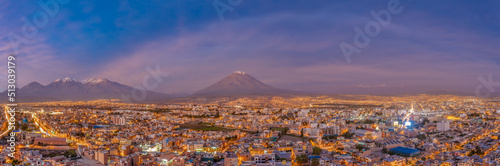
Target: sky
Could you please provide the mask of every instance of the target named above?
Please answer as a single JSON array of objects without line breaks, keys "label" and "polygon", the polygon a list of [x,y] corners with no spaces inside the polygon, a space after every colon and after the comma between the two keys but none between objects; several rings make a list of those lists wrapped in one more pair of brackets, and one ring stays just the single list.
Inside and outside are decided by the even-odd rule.
[{"label": "sky", "polygon": [[[59,78],[69,77],[79,80],[95,78],[104,78],[131,86],[141,86],[149,68],[157,69],[168,74],[153,91],[164,93],[192,93],[218,81],[234,71],[243,71],[268,84],[279,88],[316,93],[355,94],[395,94],[440,91],[455,91],[473,93],[481,83],[478,79],[493,74],[493,80],[500,80],[500,1],[488,0],[478,2],[461,0],[436,1],[386,0],[375,1],[321,0],[306,1],[298,0],[279,1],[275,0],[180,0],[173,1],[153,0],[119,0],[115,1],[65,0],[14,1],[13,0],[0,1],[0,55],[4,61],[11,54],[16,56],[18,83],[21,87],[33,81],[46,85]],[[382,13],[386,11],[391,15],[387,22],[380,22],[370,13]],[[341,42],[356,49],[347,60]],[[0,90],[7,86],[6,71],[0,74]],[[360,40],[359,36],[368,37],[369,41]],[[0,67],[7,69],[5,61]]]}]

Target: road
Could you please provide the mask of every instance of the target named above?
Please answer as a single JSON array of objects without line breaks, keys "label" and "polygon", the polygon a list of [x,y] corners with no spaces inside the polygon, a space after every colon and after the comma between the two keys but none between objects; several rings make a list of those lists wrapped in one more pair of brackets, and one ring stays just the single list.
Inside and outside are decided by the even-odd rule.
[{"label": "road", "polygon": [[[470,139],[463,143],[459,145],[456,146],[458,147],[454,150],[461,150],[463,149],[463,145],[468,144],[468,143],[482,139],[487,136],[490,136],[490,133],[494,133],[499,131],[500,130],[500,126],[499,126],[495,128],[487,131],[488,132],[482,133],[484,134],[474,136],[470,138]],[[491,146],[486,152],[485,152],[483,156],[487,154],[492,150],[496,150],[498,144]],[[434,155],[440,154],[439,152],[437,153],[429,155],[431,156],[427,156],[425,157],[429,157],[433,159],[436,156]]]},{"label": "road", "polygon": [[7,112],[9,109],[10,108],[6,105],[4,105],[4,112],[6,120],[3,124],[2,129],[2,134],[1,132],[0,137],[2,137],[9,133],[10,130],[8,128],[8,124],[9,126],[8,122],[10,118],[9,115],[9,113]]},{"label": "road", "polygon": [[412,102],[411,108],[407,114],[405,116],[402,121],[402,125],[401,123],[400,128],[402,128],[406,127],[405,121],[406,122],[410,120],[411,119],[409,119],[412,113],[413,115],[414,111],[414,107]]},{"label": "road", "polygon": [[39,126],[39,130],[43,133],[50,136],[54,137],[58,137],[65,138],[69,140],[77,143],[77,145],[80,145],[89,146],[88,143],[83,140],[78,140],[72,139],[65,134],[58,133],[57,131],[52,130],[52,127],[48,126],[41,121],[38,117],[36,113],[31,113],[32,115],[32,117],[35,123]]}]

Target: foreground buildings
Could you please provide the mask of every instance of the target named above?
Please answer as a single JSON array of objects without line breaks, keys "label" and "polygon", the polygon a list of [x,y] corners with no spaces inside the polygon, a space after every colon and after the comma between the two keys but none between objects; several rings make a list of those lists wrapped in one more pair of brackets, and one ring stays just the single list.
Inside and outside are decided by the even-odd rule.
[{"label": "foreground buildings", "polygon": [[[8,158],[4,152],[0,153],[0,164],[15,162],[30,165],[104,165],[121,166],[150,165],[257,165],[261,166],[298,165],[453,165],[461,166],[470,165],[500,165],[499,139],[500,107],[498,99],[484,99],[472,97],[419,95],[400,97],[355,96],[275,97],[259,97],[234,99],[224,98],[211,101],[201,100],[170,104],[130,104],[109,100],[103,100],[84,102],[53,102],[22,104],[19,108],[18,120],[20,130],[16,131],[19,142],[16,158]],[[7,145],[3,138],[3,149]]]}]

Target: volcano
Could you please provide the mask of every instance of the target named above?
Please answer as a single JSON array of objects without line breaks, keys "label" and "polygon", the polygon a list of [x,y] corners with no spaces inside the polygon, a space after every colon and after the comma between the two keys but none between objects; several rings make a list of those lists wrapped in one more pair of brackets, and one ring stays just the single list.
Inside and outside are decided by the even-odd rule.
[{"label": "volcano", "polygon": [[289,94],[293,92],[291,91],[285,90],[273,87],[262,82],[256,79],[250,75],[244,72],[239,71],[235,71],[218,82],[210,86],[195,92],[193,96],[230,96],[253,95],[268,95]]}]

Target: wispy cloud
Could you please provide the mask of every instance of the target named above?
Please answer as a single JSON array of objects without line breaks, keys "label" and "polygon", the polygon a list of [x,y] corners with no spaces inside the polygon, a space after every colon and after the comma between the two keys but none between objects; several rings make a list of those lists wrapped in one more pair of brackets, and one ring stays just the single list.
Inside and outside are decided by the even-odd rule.
[{"label": "wispy cloud", "polygon": [[380,88],[395,87],[404,87],[404,84],[390,85],[384,84],[370,85],[366,85],[359,84],[355,85],[352,85],[352,87],[363,88]]}]

